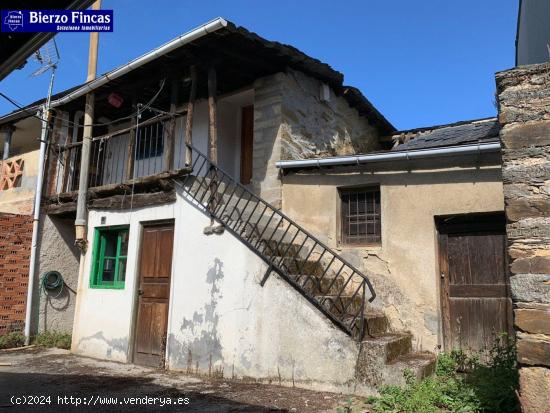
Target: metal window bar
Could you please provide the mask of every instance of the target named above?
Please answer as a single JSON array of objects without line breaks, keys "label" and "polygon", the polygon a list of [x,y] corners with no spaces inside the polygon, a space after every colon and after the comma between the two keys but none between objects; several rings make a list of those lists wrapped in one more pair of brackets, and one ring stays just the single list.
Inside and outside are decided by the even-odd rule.
[{"label": "metal window bar", "polygon": [[[283,213],[234,180],[230,175],[215,165],[202,153],[193,147],[186,145],[185,150],[193,150],[193,173],[177,181],[182,187],[187,198],[198,205],[205,212],[224,225],[226,230],[239,239],[268,264],[268,272],[275,271],[295,288],[344,331],[358,339],[362,338],[365,328],[364,306],[366,300],[372,301],[376,295],[370,280],[352,265],[329,248]],[[322,280],[330,275],[327,288],[307,288],[304,283],[300,283],[300,276],[304,276],[307,283],[315,282],[321,287]],[[253,227],[252,231],[248,233],[248,226]],[[341,280],[336,286],[336,279]]]},{"label": "metal window bar", "polygon": [[380,193],[378,188],[368,188],[355,191],[349,190],[342,191],[341,195],[342,209],[342,241],[348,244],[377,243],[381,242],[380,200]]}]

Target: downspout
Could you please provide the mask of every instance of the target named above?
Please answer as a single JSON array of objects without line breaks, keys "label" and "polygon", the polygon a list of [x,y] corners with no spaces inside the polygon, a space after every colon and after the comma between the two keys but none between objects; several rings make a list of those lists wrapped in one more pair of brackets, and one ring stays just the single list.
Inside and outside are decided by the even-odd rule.
[{"label": "downspout", "polygon": [[[94,111],[94,105],[95,93],[91,92],[86,95],[82,144],[79,183],[76,217],[75,222],[75,241],[82,251],[85,252],[86,240],[86,215],[87,213],[86,202],[88,186],[88,176],[90,160],[90,153],[92,138]],[[99,33],[93,31],[90,35],[89,57],[88,64],[87,83],[95,79],[97,70],[97,60]],[[93,10],[99,10],[101,6],[101,0],[97,0],[92,7]]]},{"label": "downspout", "polygon": [[38,242],[38,235],[40,216],[40,209],[44,176],[44,166],[47,144],[50,103],[50,99],[52,93],[56,67],[52,66],[52,71],[47,98],[46,102],[42,109],[42,124],[39,155],[37,179],[35,193],[32,237],[28,281],[24,332],[25,338],[25,345],[28,345],[30,341],[30,328],[32,308],[32,301],[34,289],[34,285],[36,261]]}]

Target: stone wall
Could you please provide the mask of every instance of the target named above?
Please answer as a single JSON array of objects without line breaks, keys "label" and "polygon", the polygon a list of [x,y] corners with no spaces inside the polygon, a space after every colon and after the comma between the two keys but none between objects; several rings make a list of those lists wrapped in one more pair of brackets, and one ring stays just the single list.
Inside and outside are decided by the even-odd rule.
[{"label": "stone wall", "polygon": [[33,220],[32,216],[0,213],[0,335],[13,331],[23,331],[24,326],[30,252],[31,248]]},{"label": "stone wall", "polygon": [[550,63],[522,67],[498,73],[496,77],[499,106],[499,119],[502,125],[501,136],[503,147],[503,173],[505,205],[508,222],[507,228],[512,297],[514,301],[514,314],[518,348],[518,360],[520,364],[520,395],[524,413],[546,411],[550,402]]},{"label": "stone wall", "polygon": [[367,118],[360,116],[356,110],[350,107],[347,101],[330,89],[328,100],[321,100],[321,82],[300,72],[290,70],[260,79],[254,83],[254,144],[253,175],[252,182],[254,190],[265,199],[279,207],[281,203],[281,184],[275,164],[277,160],[300,159],[362,153],[380,149],[377,129],[370,125]]}]

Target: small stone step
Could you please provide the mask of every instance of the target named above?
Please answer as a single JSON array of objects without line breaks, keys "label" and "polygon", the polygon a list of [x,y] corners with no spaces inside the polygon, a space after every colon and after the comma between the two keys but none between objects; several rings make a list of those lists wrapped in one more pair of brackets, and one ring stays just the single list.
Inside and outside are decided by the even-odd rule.
[{"label": "small stone step", "polygon": [[378,337],[386,333],[387,333],[389,324],[387,318],[383,313],[370,312],[365,314],[365,318],[367,323],[367,329],[366,334],[372,337]]},{"label": "small stone step", "polygon": [[337,277],[325,274],[324,276],[303,274],[293,274],[289,276],[299,285],[312,295],[336,295],[343,290],[342,289],[345,283],[345,279],[340,276]]},{"label": "small stone step", "polygon": [[306,260],[299,258],[283,258],[275,262],[280,266],[289,274],[297,275],[302,274],[317,275],[319,276],[323,274],[323,266],[318,261]]},{"label": "small stone step", "polygon": [[358,314],[362,311],[362,297],[359,293],[355,295],[316,295],[315,298],[323,307],[333,314],[339,317]]},{"label": "small stone step", "polygon": [[295,244],[290,244],[289,242],[279,241],[283,234],[278,234],[279,229],[277,231],[271,240],[262,240],[262,244],[264,245],[266,255],[270,256],[279,257],[285,256],[289,257],[296,256],[298,252],[300,246]]},{"label": "small stone step", "polygon": [[364,349],[374,356],[382,358],[387,364],[394,360],[403,355],[410,353],[412,349],[412,336],[408,333],[388,333],[375,337],[365,337],[362,342]]},{"label": "small stone step", "polygon": [[402,386],[406,384],[404,374],[406,370],[410,370],[417,380],[427,377],[434,374],[436,366],[436,357],[434,354],[426,352],[421,352],[417,353],[411,353],[400,356],[390,363],[387,364],[382,377],[384,384],[388,384]]}]

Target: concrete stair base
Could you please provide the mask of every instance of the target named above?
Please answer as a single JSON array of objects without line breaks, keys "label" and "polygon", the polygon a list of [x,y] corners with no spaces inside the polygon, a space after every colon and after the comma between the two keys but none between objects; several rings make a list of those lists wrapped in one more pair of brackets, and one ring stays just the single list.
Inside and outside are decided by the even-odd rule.
[{"label": "concrete stair base", "polygon": [[[403,386],[405,382],[404,371],[409,370],[418,380],[434,373],[436,358],[434,354],[425,352],[412,352],[412,335],[408,333],[380,333],[376,336],[369,336],[362,341],[356,367],[356,378],[360,382],[377,388],[388,385]],[[383,323],[378,316],[378,323]]]}]

